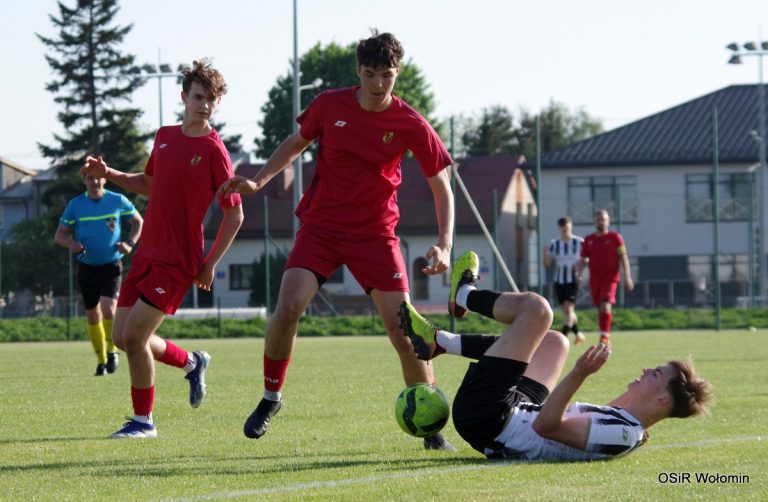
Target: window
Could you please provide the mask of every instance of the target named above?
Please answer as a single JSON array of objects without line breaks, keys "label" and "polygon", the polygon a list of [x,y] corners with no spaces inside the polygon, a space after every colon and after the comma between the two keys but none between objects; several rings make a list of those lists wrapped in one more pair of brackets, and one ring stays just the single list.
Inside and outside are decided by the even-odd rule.
[{"label": "window", "polygon": [[[724,282],[731,281],[746,281],[749,274],[749,263],[748,256],[744,255],[720,255],[719,266],[719,271],[720,281]],[[690,279],[701,287],[704,285],[711,285],[714,281],[714,256],[710,255],[694,255],[688,257],[688,268]]]},{"label": "window", "polygon": [[233,291],[252,290],[253,270],[253,264],[233,264],[229,266],[229,289]]},{"label": "window", "polygon": [[568,178],[568,212],[575,224],[587,224],[593,222],[595,210],[604,209],[608,211],[612,221],[620,223],[638,223],[639,207],[636,176],[598,176],[596,177],[574,177]]},{"label": "window", "polygon": [[[718,175],[718,195],[719,217],[720,221],[745,221],[757,214],[755,206],[756,200],[753,191],[752,175],[748,173],[727,173]],[[713,199],[712,174],[686,174],[686,222],[713,222]]]}]

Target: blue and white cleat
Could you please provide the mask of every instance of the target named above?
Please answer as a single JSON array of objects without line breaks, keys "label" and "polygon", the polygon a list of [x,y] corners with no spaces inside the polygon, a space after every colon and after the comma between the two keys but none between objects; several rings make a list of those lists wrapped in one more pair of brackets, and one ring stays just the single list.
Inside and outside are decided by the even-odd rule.
[{"label": "blue and white cleat", "polygon": [[129,418],[128,420],[120,430],[114,433],[109,436],[110,439],[133,438],[157,438],[157,430],[155,425],[143,423]]},{"label": "blue and white cleat", "polygon": [[206,394],[205,373],[210,363],[211,357],[207,352],[201,351],[197,351],[193,353],[196,359],[196,365],[195,369],[188,373],[185,377],[189,382],[190,386],[189,400],[192,408],[198,408],[202,402]]}]

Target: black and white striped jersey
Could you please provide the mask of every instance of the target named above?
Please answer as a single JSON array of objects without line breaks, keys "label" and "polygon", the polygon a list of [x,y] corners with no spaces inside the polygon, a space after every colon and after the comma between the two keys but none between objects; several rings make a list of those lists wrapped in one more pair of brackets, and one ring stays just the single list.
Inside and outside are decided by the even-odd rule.
[{"label": "black and white striped jersey", "polygon": [[562,284],[575,282],[574,267],[579,260],[584,239],[578,236],[572,236],[572,238],[565,241],[560,238],[552,239],[549,245],[548,252],[555,262],[556,267],[554,277],[554,282]]},{"label": "black and white striped jersey", "polygon": [[572,403],[566,408],[565,417],[588,417],[591,422],[589,430],[586,451],[539,436],[532,428],[532,424],[540,412],[542,405],[527,403],[520,403],[513,408],[513,414],[496,440],[502,451],[485,451],[487,456],[535,460],[593,460],[620,457],[629,453],[645,443],[646,435],[641,423],[624,409],[606,405],[602,406],[583,403]]}]

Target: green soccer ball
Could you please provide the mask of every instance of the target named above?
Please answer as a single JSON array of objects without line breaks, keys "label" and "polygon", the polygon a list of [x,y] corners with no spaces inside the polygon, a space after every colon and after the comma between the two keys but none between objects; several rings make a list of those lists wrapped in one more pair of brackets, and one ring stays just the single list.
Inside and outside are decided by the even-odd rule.
[{"label": "green soccer ball", "polygon": [[395,405],[395,417],[402,430],[411,435],[420,438],[429,437],[439,432],[446,424],[450,415],[450,408],[448,400],[441,390],[437,386],[422,383],[407,386],[397,397]]}]

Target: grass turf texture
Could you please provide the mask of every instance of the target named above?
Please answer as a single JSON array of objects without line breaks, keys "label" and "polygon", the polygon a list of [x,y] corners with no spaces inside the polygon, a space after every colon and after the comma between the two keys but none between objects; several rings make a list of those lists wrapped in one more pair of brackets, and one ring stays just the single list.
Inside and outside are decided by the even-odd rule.
[{"label": "grass turf texture", "polygon": [[[768,500],[768,445],[765,440],[768,423],[768,331],[743,332],[638,332],[614,334],[614,354],[605,368],[587,382],[577,395],[578,400],[603,403],[621,392],[628,381],[669,358],[694,357],[698,370],[716,385],[717,403],[710,418],[682,420],[670,419],[653,427],[649,443],[625,459],[591,463],[489,463],[459,438],[450,422],[443,432],[460,450],[455,454],[422,450],[421,441],[401,433],[393,417],[394,401],[403,384],[396,356],[386,337],[300,338],[286,382],[284,407],[262,440],[248,440],[241,434],[242,424],[260,397],[262,339],[192,340],[183,343],[184,348],[209,350],[213,358],[207,378],[209,395],[199,410],[188,407],[188,386],[180,370],[158,365],[155,415],[160,438],[153,440],[105,440],[106,436],[119,428],[130,409],[128,370],[125,358],[116,374],[98,378],[91,376],[96,365],[89,346],[82,342],[3,344],[0,357],[0,500],[182,500],[187,499],[282,500],[511,500],[521,497],[531,500]],[[661,484],[659,474],[698,472],[747,475],[749,484]],[[468,360],[443,354],[435,360],[438,383],[450,398],[455,394]],[[573,346],[567,369],[583,350]]]}]

